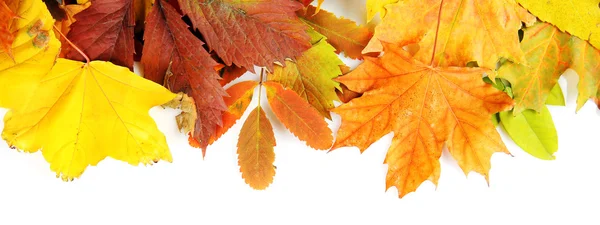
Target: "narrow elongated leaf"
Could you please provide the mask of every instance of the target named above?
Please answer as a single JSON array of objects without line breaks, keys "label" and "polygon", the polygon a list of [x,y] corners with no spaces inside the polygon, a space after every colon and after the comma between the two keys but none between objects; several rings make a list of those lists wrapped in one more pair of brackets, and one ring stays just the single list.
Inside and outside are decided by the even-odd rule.
[{"label": "narrow elongated leaf", "polygon": [[332,132],[328,127],[327,124],[315,109],[293,91],[288,89],[284,89],[279,83],[269,81],[264,84],[267,88],[267,97],[272,110],[283,125],[302,141],[306,141],[307,145],[313,148],[321,150],[329,149],[333,141]]},{"label": "narrow elongated leaf", "polygon": [[507,132],[515,143],[520,146],[523,150],[536,157],[541,159],[550,160],[555,158],[553,154],[558,150],[558,136],[549,110],[544,106],[540,112],[538,113],[532,110],[527,110],[518,115],[514,116],[509,112],[500,112],[501,123],[503,127]]},{"label": "narrow elongated leaf", "polygon": [[222,118],[223,122],[222,126],[217,128],[215,132],[209,140],[209,144],[211,144],[218,139],[241,118],[244,113],[251,102],[254,90],[254,88],[259,84],[255,81],[245,81],[236,84],[227,89],[228,96],[224,98],[225,103],[228,108],[223,114]]},{"label": "narrow elongated leaf", "polygon": [[274,147],[276,143],[272,127],[264,112],[259,106],[251,112],[241,130],[237,145],[238,163],[240,167],[240,171],[245,182],[253,188],[259,190],[266,189],[272,183],[275,173],[275,169],[273,165],[275,158]]}]

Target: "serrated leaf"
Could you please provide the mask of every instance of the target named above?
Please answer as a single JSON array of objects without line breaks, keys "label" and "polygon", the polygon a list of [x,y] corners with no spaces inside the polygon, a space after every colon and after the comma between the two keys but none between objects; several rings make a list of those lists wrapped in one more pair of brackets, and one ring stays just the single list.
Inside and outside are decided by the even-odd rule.
[{"label": "serrated leaf", "polygon": [[571,67],[579,76],[577,104],[577,111],[591,98],[598,106],[600,109],[600,90],[599,92],[600,84],[600,50],[593,47],[591,44],[576,37],[571,37],[572,53],[572,65]]},{"label": "serrated leaf", "polygon": [[271,81],[269,81],[264,84],[267,89],[267,97],[272,110],[282,124],[302,141],[306,141],[307,145],[315,149],[322,150],[329,149],[333,141],[332,132],[328,127],[322,116],[295,92],[289,89],[285,89],[278,83]]},{"label": "serrated leaf", "polygon": [[253,1],[218,0],[207,1],[198,0],[178,0],[182,10],[190,19],[195,28],[201,32],[210,49],[215,51],[228,67],[234,64],[254,72],[254,65],[264,66],[272,70],[273,62],[279,62],[284,63],[285,58],[294,58],[310,47],[309,38],[306,34],[307,27],[296,16],[295,12],[303,7],[298,1],[285,0]]},{"label": "serrated leaf", "polygon": [[516,0],[531,12],[542,20],[553,24],[562,30],[574,35],[584,40],[589,40],[592,45],[599,49],[600,49],[600,4],[598,0],[546,0],[542,1],[538,0]]},{"label": "serrated leaf", "polygon": [[31,98],[23,100],[23,108],[9,111],[4,118],[5,126],[2,135],[9,145],[28,152],[34,152],[41,150],[44,157],[50,164],[50,168],[64,180],[71,180],[80,176],[88,165],[95,165],[107,156],[136,165],[140,163],[151,164],[160,160],[172,161],[164,135],[159,131],[153,120],[148,114],[150,108],[170,101],[175,95],[159,85],[138,76],[127,69],[108,62],[94,61],[88,64],[59,58],[52,70],[40,79],[31,79],[30,90],[33,94]]},{"label": "serrated leaf", "polygon": [[261,190],[265,189],[273,182],[273,178],[275,174],[275,169],[273,165],[275,158],[274,147],[276,143],[272,127],[264,112],[259,106],[251,112],[241,130],[237,145],[238,161],[243,178],[248,185],[255,189]]},{"label": "serrated leaf", "polygon": [[209,144],[209,140],[217,128],[223,126],[222,119],[222,113],[228,109],[223,99],[227,94],[218,81],[219,77],[214,67],[218,65],[204,49],[202,42],[191,33],[178,12],[164,0],[156,1],[148,17],[146,29],[144,36],[145,42],[142,57],[142,63],[144,67],[145,77],[158,83],[163,84],[174,92],[184,92],[194,99],[197,117],[192,135],[203,149]]},{"label": "serrated leaf", "polygon": [[[67,34],[67,38],[77,46],[92,60],[97,60],[110,61],[117,65],[125,66],[133,71],[134,41],[134,31],[135,21],[133,5],[133,0],[91,0],[91,6],[74,16],[76,21],[71,25],[71,31]],[[80,61],[85,61],[85,58],[77,51],[71,50],[66,55],[67,58]]]},{"label": "serrated leaf", "polygon": [[323,39],[322,39],[309,49],[299,56],[295,62],[287,61],[285,68],[277,65],[274,68],[273,73],[269,73],[267,79],[282,84],[285,88],[290,89],[297,93],[302,98],[309,103],[323,116],[330,119],[331,117],[329,112],[334,106],[333,101],[339,100],[334,90],[341,88],[333,79],[341,75],[340,65],[344,65],[335,53],[335,49]]},{"label": "serrated leaf", "polygon": [[444,1],[434,0],[406,0],[387,6],[387,15],[375,29],[374,37],[363,51],[365,53],[382,51],[382,42],[404,45],[418,44],[420,49],[414,57],[420,61],[430,63],[437,66],[465,66],[468,62],[476,61],[479,66],[494,70],[499,58],[506,58],[514,62],[525,63],[525,58],[519,46],[518,30],[522,27],[522,19],[519,13],[518,6],[513,0],[448,0]]},{"label": "serrated leaf", "polygon": [[514,142],[518,145],[525,151],[535,157],[546,160],[556,159],[553,154],[558,150],[558,136],[549,110],[544,105],[539,113],[532,110],[526,110],[515,116],[510,112],[500,112],[500,120],[504,129],[505,129]]},{"label": "serrated leaf", "polygon": [[499,135],[491,122],[491,117],[494,113],[510,109],[513,103],[509,96],[482,81],[482,75],[490,73],[488,69],[480,68],[452,67],[433,67],[428,62],[421,62],[412,57],[400,44],[384,44],[384,55],[378,58],[365,57],[365,62],[348,74],[336,79],[346,85],[349,89],[363,94],[362,96],[331,110],[341,116],[342,120],[333,149],[346,146],[357,146],[362,152],[383,136],[393,131],[395,135],[385,159],[388,169],[386,180],[386,187],[396,186],[400,197],[416,190],[423,181],[430,179],[436,185],[440,172],[439,160],[444,143],[465,174],[474,171],[488,178],[491,155],[497,152],[508,153]]},{"label": "serrated leaf", "polygon": [[255,81],[245,81],[233,85],[226,90],[228,95],[228,96],[223,98],[228,108],[223,114],[222,118],[223,122],[222,126],[217,128],[215,132],[209,140],[209,144],[211,144],[218,139],[234,125],[242,116],[251,102],[254,91],[254,88],[259,84]]},{"label": "serrated leaf", "polygon": [[327,37],[327,42],[331,44],[336,49],[337,53],[342,52],[349,57],[353,59],[362,59],[361,52],[366,46],[374,34],[366,27],[357,25],[355,22],[348,19],[336,17],[333,13],[328,12],[324,10],[317,11],[316,7],[308,6],[306,9],[302,10],[297,13],[303,20],[306,23],[319,33]]}]

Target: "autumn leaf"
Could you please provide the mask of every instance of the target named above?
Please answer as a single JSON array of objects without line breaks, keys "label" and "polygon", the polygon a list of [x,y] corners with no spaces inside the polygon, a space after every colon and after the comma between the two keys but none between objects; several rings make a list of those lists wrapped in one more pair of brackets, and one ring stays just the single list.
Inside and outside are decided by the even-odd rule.
[{"label": "autumn leaf", "polygon": [[263,66],[271,69],[275,61],[283,63],[286,58],[294,58],[310,47],[309,38],[306,34],[307,27],[301,22],[295,14],[296,11],[302,8],[302,4],[296,1],[284,0],[256,1],[252,2],[244,1],[222,0],[205,1],[199,0],[178,0],[182,10],[191,19],[192,23],[202,34],[211,50],[215,51],[227,66],[234,64],[252,71],[254,70],[254,65]]},{"label": "autumn leaf", "polygon": [[[387,6],[387,13],[381,24],[376,27],[374,37],[362,53],[379,52],[383,49],[381,42],[396,43],[404,46],[412,44],[418,44],[420,49],[414,57],[423,63],[434,59],[436,66],[463,66],[472,61],[476,61],[479,66],[495,70],[498,59],[505,58],[517,63],[525,63],[525,58],[519,46],[518,31],[521,27],[522,18],[514,0],[448,0],[444,1],[436,0],[406,0]],[[532,17],[528,19],[536,20]]]},{"label": "autumn leaf", "polygon": [[264,84],[267,89],[267,97],[272,110],[282,124],[302,141],[306,141],[307,145],[315,149],[321,150],[325,150],[330,148],[333,141],[332,132],[328,127],[327,124],[315,109],[313,108],[295,92],[289,89],[286,89],[278,83],[271,81],[269,81]]},{"label": "autumn leaf", "polygon": [[501,123],[513,141],[525,151],[535,157],[546,160],[551,160],[555,159],[554,153],[558,150],[558,139],[557,132],[550,113],[546,106],[543,106],[539,113],[532,110],[526,110],[516,116],[509,112],[500,112],[499,114]]},{"label": "autumn leaf", "polygon": [[255,81],[244,81],[233,85],[226,90],[228,95],[228,96],[223,98],[228,108],[223,114],[222,118],[223,122],[222,126],[217,128],[215,132],[211,137],[208,144],[211,144],[218,139],[241,118],[244,113],[249,105],[252,99],[254,88],[259,84]]},{"label": "autumn leaf", "polygon": [[356,23],[348,19],[336,17],[333,13],[321,10],[317,13],[316,7],[308,6],[307,8],[297,13],[299,17],[316,31],[328,38],[327,42],[331,44],[337,51],[337,53],[344,52],[349,57],[353,59],[362,59],[361,51],[366,47],[373,34],[367,27],[357,25]]},{"label": "autumn leaf", "polygon": [[548,94],[557,83],[558,79],[561,75],[569,66],[570,58],[569,35],[561,32],[553,26],[547,23],[539,23],[531,27],[525,29],[521,47],[527,59],[527,66],[509,62],[500,67],[498,71],[499,77],[506,79],[511,83],[515,101],[514,114],[518,114],[527,109],[531,109],[539,111],[543,108]]},{"label": "autumn leaf", "polygon": [[264,112],[260,106],[259,106],[251,112],[241,130],[237,145],[238,161],[243,178],[248,185],[255,189],[260,190],[266,189],[273,181],[275,170],[273,163],[275,159],[274,147],[276,143],[272,127]]},{"label": "autumn leaf", "polygon": [[578,74],[579,78],[578,89],[579,93],[577,99],[577,112],[590,98],[600,107],[600,50],[592,46],[591,44],[576,37],[572,37],[571,40],[572,57],[571,62],[571,68]]},{"label": "autumn leaf", "polygon": [[0,46],[2,51],[7,52],[10,57],[13,58],[11,46],[14,40],[14,37],[10,29],[10,25],[13,19],[18,17],[8,6],[4,0],[0,0]]},{"label": "autumn leaf", "polygon": [[584,40],[588,40],[592,45],[598,49],[600,49],[600,4],[598,0],[547,0],[543,1],[535,0],[516,0],[532,13],[537,16],[543,21],[548,22],[556,26],[562,30],[574,35]]},{"label": "autumn leaf", "polygon": [[[76,21],[71,25],[71,31],[67,34],[67,38],[77,46],[92,60],[100,60],[113,62],[114,64],[127,67],[133,71],[134,42],[133,38],[134,34],[135,19],[132,5],[134,0],[91,0],[91,6],[74,16]],[[80,61],[85,61],[84,57],[77,51],[72,50],[66,54],[67,58]]]},{"label": "autumn leaf", "polygon": [[379,16],[382,18],[386,15],[386,11],[385,6],[394,3],[396,3],[400,0],[368,0],[366,1],[367,15],[367,22],[370,22],[379,12]]},{"label": "autumn leaf", "polygon": [[248,71],[244,68],[233,65],[232,66],[228,66],[221,69],[219,73],[220,73],[221,78],[218,82],[223,86],[238,78],[247,72]]},{"label": "autumn leaf", "polygon": [[210,137],[214,134],[217,128],[223,126],[221,116],[227,109],[222,97],[228,95],[218,82],[219,77],[214,67],[218,65],[202,47],[203,43],[190,32],[187,25],[181,19],[181,15],[169,4],[164,1],[157,1],[154,5],[152,10],[148,16],[144,37],[145,41],[142,57],[142,63],[144,67],[145,77],[160,84],[164,81],[164,85],[174,92],[184,92],[194,99],[197,113],[194,129],[192,135],[202,148],[206,148]]},{"label": "autumn leaf", "polygon": [[297,93],[303,99],[309,103],[323,116],[329,119],[331,118],[329,111],[334,107],[333,101],[339,100],[335,92],[335,90],[340,88],[338,83],[332,80],[342,74],[339,66],[344,64],[335,53],[335,49],[324,40],[326,39],[321,39],[309,49],[299,56],[295,62],[288,61],[285,67],[276,65],[272,73],[269,73],[267,79],[281,84],[285,87]]},{"label": "autumn leaf", "polygon": [[[510,109],[513,104],[511,97],[482,81],[482,75],[489,74],[490,70],[483,68],[443,67],[431,66],[429,60],[425,63],[413,58],[397,44],[388,44],[384,42],[384,55],[379,58],[365,57],[365,62],[352,72],[337,79],[350,89],[364,95],[332,110],[341,116],[342,121],[333,149],[345,146],[356,146],[362,151],[386,134],[393,131],[395,135],[384,161],[389,165],[386,180],[387,187],[396,186],[401,197],[415,190],[424,180],[431,179],[435,185],[440,173],[439,161],[444,143],[465,173],[472,171],[478,172],[488,178],[491,155],[496,152],[508,152],[490,119],[494,113]],[[386,18],[393,16],[389,14]]]},{"label": "autumn leaf", "polygon": [[[74,15],[88,8],[92,3],[88,2],[84,4],[78,4],[60,5],[59,7],[65,11],[65,17],[61,20],[56,20],[55,25],[61,33],[65,34],[69,33],[71,29],[71,25],[76,21]],[[71,51],[71,47],[64,37],[58,37],[62,45],[61,54],[60,52],[59,57],[66,57],[67,53]]]},{"label": "autumn leaf", "polygon": [[2,136],[10,145],[27,152],[35,152],[41,149],[44,157],[50,164],[51,169],[64,180],[71,180],[80,176],[88,165],[95,165],[107,156],[136,165],[140,163],[151,164],[160,160],[172,161],[164,135],[157,128],[148,111],[151,107],[163,104],[173,98],[174,94],[154,83],[135,75],[126,68],[117,66],[108,62],[94,61],[88,64],[59,58],[51,71],[39,79],[31,78],[29,86],[33,94],[31,98],[24,99],[23,108],[9,111],[4,118],[5,124]]}]

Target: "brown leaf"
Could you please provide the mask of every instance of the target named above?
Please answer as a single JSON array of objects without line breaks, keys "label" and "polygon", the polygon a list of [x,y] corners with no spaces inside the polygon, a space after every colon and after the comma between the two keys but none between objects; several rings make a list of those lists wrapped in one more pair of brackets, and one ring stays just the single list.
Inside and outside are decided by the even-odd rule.
[{"label": "brown leaf", "polygon": [[[133,9],[133,0],[91,0],[91,6],[83,11],[75,15],[75,21],[71,26],[71,30],[66,37],[77,46],[92,60],[97,60],[110,61],[115,64],[123,66],[133,70],[134,40],[133,41],[135,23]],[[70,59],[84,61],[84,57],[78,51],[70,51],[66,56]]]},{"label": "brown leaf", "polygon": [[231,0],[213,0],[209,1],[195,0],[179,0],[182,11],[189,16],[195,28],[199,29],[206,41],[210,49],[215,51],[228,67],[234,64],[254,72],[254,65],[264,66],[272,70],[273,62],[284,63],[285,58],[294,58],[310,47],[309,37],[306,33],[307,28],[296,16],[295,12],[303,7],[299,2],[288,0],[278,0],[243,2]]},{"label": "brown leaf", "polygon": [[214,68],[218,65],[202,47],[203,43],[190,32],[187,25],[181,19],[181,15],[169,4],[162,0],[156,2],[148,16],[146,30],[144,35],[145,43],[142,58],[146,78],[162,84],[165,80],[164,85],[174,92],[183,92],[194,98],[197,114],[193,136],[200,144],[203,149],[207,146],[210,136],[215,132],[216,128],[222,126],[222,114],[227,108],[222,97],[228,95],[218,82],[219,77]]}]

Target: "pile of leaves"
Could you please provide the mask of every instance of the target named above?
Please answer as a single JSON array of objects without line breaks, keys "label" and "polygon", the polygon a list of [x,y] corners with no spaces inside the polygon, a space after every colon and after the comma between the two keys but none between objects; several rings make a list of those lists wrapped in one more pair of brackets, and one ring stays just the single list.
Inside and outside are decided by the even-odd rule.
[{"label": "pile of leaves", "polygon": [[[201,149],[203,153],[247,113],[237,144],[238,161],[243,179],[252,188],[265,190],[273,181],[276,140],[271,123],[280,123],[312,149],[329,150],[352,145],[363,151],[384,135],[393,132],[394,137],[385,160],[388,165],[387,187],[397,187],[400,197],[415,190],[425,179],[437,183],[440,173],[439,158],[445,145],[466,174],[474,170],[488,178],[491,155],[497,152],[509,153],[496,130],[499,123],[522,149],[541,159],[553,159],[558,147],[558,137],[546,105],[565,105],[564,96],[556,81],[568,69],[574,70],[579,76],[578,111],[591,97],[598,105],[600,94],[600,9],[598,0],[465,0],[367,0],[367,19],[382,16],[381,23],[369,22],[374,26],[363,26],[320,8],[322,1],[298,0],[231,1],[225,0],[0,0],[0,107],[8,108],[2,138],[13,148],[27,152],[40,151],[58,177],[68,181],[80,176],[87,167],[109,157],[136,165],[172,160],[165,137],[148,114],[150,108],[156,106],[179,108],[182,113],[175,118],[180,130],[188,135],[190,145]],[[335,138],[327,123],[332,112],[340,115],[342,122]],[[341,56],[364,61],[352,70],[341,61]],[[143,78],[133,73],[135,61],[139,61]],[[240,81],[236,78],[252,72],[255,80]],[[260,103],[255,109],[247,109],[255,95]],[[271,111],[274,117],[268,119],[265,112]],[[261,105],[263,96],[268,104]]]}]

